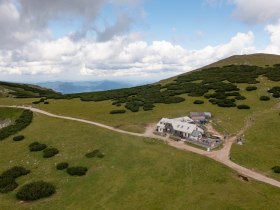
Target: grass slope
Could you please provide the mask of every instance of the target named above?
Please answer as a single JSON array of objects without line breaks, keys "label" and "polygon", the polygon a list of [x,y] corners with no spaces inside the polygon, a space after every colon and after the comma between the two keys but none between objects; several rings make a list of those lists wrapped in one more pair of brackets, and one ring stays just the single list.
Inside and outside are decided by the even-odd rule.
[{"label": "grass slope", "polygon": [[0,121],[7,119],[9,119],[13,122],[22,114],[22,110],[18,109],[14,110],[16,109],[10,108],[1,108],[0,106]]},{"label": "grass slope", "polygon": [[[35,115],[33,123],[21,133],[27,137],[23,142],[13,142],[11,138],[0,143],[0,172],[19,164],[31,170],[30,174],[17,180],[20,185],[33,181],[42,180],[52,183],[57,186],[57,194],[49,198],[30,203],[21,203],[15,200],[14,196],[17,190],[8,194],[0,194],[0,210],[19,209],[120,209],[194,209],[276,209],[280,206],[279,197],[280,189],[254,181],[246,182],[239,179],[236,173],[225,167],[209,159],[190,153],[177,150],[157,141],[141,138],[137,138],[112,132],[92,126],[80,123],[51,118],[39,115]],[[50,159],[43,159],[41,153],[29,153],[28,144],[37,140],[60,149],[60,154]],[[55,164],[66,160],[71,165],[83,165],[90,169],[85,177],[70,177],[63,171],[56,170]],[[105,153],[105,157],[101,159],[86,159],[83,154],[97,148]],[[61,128],[56,133],[57,128]]]},{"label": "grass slope", "polygon": [[[239,110],[236,108],[221,108],[208,102],[204,97],[190,97],[185,94],[180,96],[186,99],[184,102],[176,104],[159,104],[151,111],[146,112],[142,111],[134,113],[129,111],[125,114],[117,115],[108,114],[112,109],[111,101],[93,102],[83,102],[78,99],[66,100],[50,100],[50,105],[41,104],[32,106],[49,111],[53,113],[93,120],[120,128],[126,130],[137,132],[144,132],[146,126],[150,123],[156,123],[161,117],[173,117],[184,116],[193,111],[209,111],[213,113],[215,126],[221,131],[228,134],[233,134],[238,132],[244,125],[246,118],[257,112],[260,112],[271,108],[277,103],[277,99],[273,98],[269,101],[264,102],[259,100],[260,95],[268,95],[267,90],[272,87],[277,85],[279,82],[268,81],[265,77],[259,77],[260,83],[256,84],[259,90],[247,92],[245,89],[249,84],[238,84],[238,87],[242,90],[239,92],[247,98],[245,101],[237,101],[238,104],[246,104],[252,107],[250,110]],[[0,104],[27,104],[31,105],[31,99],[0,99]],[[194,101],[199,99],[204,100],[206,103],[199,105],[193,104]]]},{"label": "grass slope", "polygon": [[280,109],[267,113],[265,113],[255,118],[255,122],[250,129],[245,132],[245,144],[241,146],[235,144],[232,149],[232,160],[245,166],[256,170],[263,171],[266,175],[271,176],[279,180],[280,180],[280,175],[273,173],[271,169],[273,166],[280,165],[280,152],[279,125],[280,119],[279,112],[280,114]]}]

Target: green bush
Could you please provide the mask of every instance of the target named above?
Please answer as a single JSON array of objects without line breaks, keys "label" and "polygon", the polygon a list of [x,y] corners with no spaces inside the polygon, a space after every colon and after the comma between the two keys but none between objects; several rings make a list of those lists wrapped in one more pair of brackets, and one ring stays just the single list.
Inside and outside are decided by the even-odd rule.
[{"label": "green bush", "polygon": [[32,102],[32,104],[39,104],[41,102],[39,101],[36,101]]},{"label": "green bush", "polygon": [[29,150],[33,152],[34,151],[41,151],[47,148],[47,145],[46,144],[42,144],[38,142],[34,142],[29,145]]},{"label": "green bush", "polygon": [[0,193],[7,193],[12,191],[17,188],[18,184],[16,182],[14,178],[10,177],[4,177],[0,176]]},{"label": "green bush", "polygon": [[43,181],[36,181],[38,182],[33,182],[22,186],[16,194],[16,198],[20,200],[28,201],[39,200],[37,199],[48,197],[55,193],[56,191],[55,187],[51,184]]},{"label": "green bush", "polygon": [[238,105],[237,108],[240,109],[250,109],[250,106],[246,105]]},{"label": "green bush", "polygon": [[18,185],[16,182],[16,178],[20,177],[21,176],[27,175],[31,171],[24,169],[26,168],[16,166],[3,172],[0,177],[0,193],[7,193],[14,190]]},{"label": "green bush", "polygon": [[20,135],[13,137],[13,141],[22,141],[25,137],[23,135]]},{"label": "green bush", "polygon": [[280,98],[280,86],[276,86],[267,91],[270,93],[272,93],[272,96],[275,98]]},{"label": "green bush", "polygon": [[26,175],[30,173],[30,170],[28,170],[23,167],[19,166],[14,166],[16,167],[13,167],[5,171],[1,174],[1,177],[10,177],[14,179],[18,178],[18,177]]},{"label": "green bush", "polygon": [[14,124],[8,126],[1,129],[0,130],[0,140],[2,140],[12,135],[14,135],[18,132],[22,130],[28,126],[32,121],[33,117],[33,113],[32,112],[28,110],[24,110],[18,119],[16,119]]},{"label": "green bush", "polygon": [[67,173],[72,176],[81,176],[85,175],[88,169],[85,167],[78,166],[76,167],[71,167],[67,168]]},{"label": "green bush", "polygon": [[204,101],[202,100],[196,100],[192,103],[197,104],[204,104]]},{"label": "green bush", "polygon": [[230,99],[224,99],[222,100],[216,100],[217,105],[220,107],[234,107],[237,105]]},{"label": "green bush", "polygon": [[104,158],[105,156],[105,154],[103,153],[98,153],[97,156],[99,158]]},{"label": "green bush", "polygon": [[55,148],[47,148],[43,150],[43,158],[49,158],[54,156],[59,153],[59,150]]},{"label": "green bush", "polygon": [[68,168],[69,164],[66,162],[60,162],[62,163],[58,163],[56,166],[56,169],[59,170],[63,170],[67,168]]},{"label": "green bush", "polygon": [[280,166],[276,166],[272,167],[273,172],[276,173],[280,173]]},{"label": "green bush", "polygon": [[44,104],[49,104],[49,102],[47,101],[45,101]]},{"label": "green bush", "polygon": [[257,87],[255,86],[250,86],[246,87],[247,92],[248,91],[252,91],[257,90]]},{"label": "green bush", "polygon": [[92,158],[98,156],[96,155],[100,153],[101,152],[97,149],[95,150],[94,150],[84,155],[88,158]]},{"label": "green bush", "polygon": [[126,110],[113,110],[109,113],[112,114],[122,114],[126,112]]},{"label": "green bush", "polygon": [[270,97],[266,96],[261,96],[260,99],[262,101],[269,101],[270,99]]}]

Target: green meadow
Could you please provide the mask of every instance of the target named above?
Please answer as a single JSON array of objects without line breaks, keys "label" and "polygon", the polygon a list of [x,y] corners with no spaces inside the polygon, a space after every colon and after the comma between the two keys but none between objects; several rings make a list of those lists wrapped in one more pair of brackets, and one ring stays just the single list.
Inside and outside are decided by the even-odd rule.
[{"label": "green meadow", "polygon": [[[224,166],[209,159],[192,153],[180,151],[155,140],[124,135],[85,124],[47,117],[34,113],[34,119],[31,125],[21,132],[26,138],[20,142],[14,142],[11,137],[0,142],[0,172],[14,166],[22,166],[32,171],[30,174],[16,179],[19,185],[39,180],[47,181],[55,185],[57,189],[57,193],[48,198],[32,202],[20,202],[15,199],[15,194],[19,188],[8,194],[0,194],[0,210],[19,209],[140,209],[215,209],[219,210],[230,209],[278,209],[280,204],[279,197],[280,189],[252,180],[248,182],[241,180],[235,172]],[[28,151],[28,144],[37,141],[59,149],[60,153],[52,158],[46,159],[42,158],[42,152],[32,152]],[[85,177],[71,177],[64,171],[60,171],[55,168],[56,163],[67,161],[70,166],[85,166],[89,169]],[[84,154],[97,148],[105,154],[105,158],[86,158]],[[1,113],[7,110],[1,109]]]}]

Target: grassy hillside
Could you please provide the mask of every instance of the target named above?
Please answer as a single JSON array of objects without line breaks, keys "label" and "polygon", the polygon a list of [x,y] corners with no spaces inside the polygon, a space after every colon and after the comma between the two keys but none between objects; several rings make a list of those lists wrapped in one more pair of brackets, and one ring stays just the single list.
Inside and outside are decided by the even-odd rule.
[{"label": "grassy hillside", "polygon": [[280,110],[278,106],[278,109],[272,110],[269,112],[260,113],[260,114],[253,117],[252,125],[249,130],[245,131],[245,142],[243,146],[234,145],[232,149],[232,160],[245,166],[259,171],[263,171],[266,175],[271,176],[279,180],[280,180],[280,175],[272,172],[271,168],[275,166],[280,165],[280,143],[279,132]]},{"label": "grassy hillside", "polygon": [[10,97],[23,98],[31,98],[42,97],[55,98],[59,98],[63,97],[61,94],[54,91],[50,89],[40,87],[40,86],[25,84],[14,83],[6,82],[0,82],[0,98]]},{"label": "grassy hillside", "polygon": [[[197,71],[201,71],[199,70],[206,69],[216,67],[221,67],[231,65],[240,65],[259,66],[261,67],[272,66],[280,63],[280,55],[268,54],[259,53],[259,54],[239,55],[235,55],[218,61],[205,66],[196,70]],[[177,76],[163,80],[158,83],[162,84],[165,84],[173,81],[179,76]],[[190,72],[182,74],[182,75],[186,75],[190,73]]]},{"label": "grassy hillside", "polygon": [[[279,189],[252,180],[245,182],[238,178],[237,174],[226,167],[206,158],[190,153],[177,150],[157,141],[141,138],[132,137],[116,133],[85,124],[46,117],[47,116],[35,115],[33,123],[22,132],[26,139],[20,142],[15,142],[10,138],[1,142],[0,152],[1,156],[0,163],[0,172],[17,165],[23,166],[31,171],[31,173],[16,180],[20,186],[31,181],[42,180],[55,184],[58,192],[52,197],[33,202],[19,202],[15,200],[15,194],[19,188],[9,194],[0,194],[0,210],[19,209],[120,209],[189,209],[193,210],[200,209],[277,209],[279,205]],[[64,171],[55,170],[55,165],[62,161],[66,161],[71,165],[80,165],[88,167],[87,175],[83,177],[71,177]],[[54,157],[49,159],[42,158],[42,152],[29,152],[28,145],[34,141],[38,141],[59,149],[60,153]],[[88,159],[83,155],[94,149],[100,149],[106,156],[101,159],[96,158]]]}]

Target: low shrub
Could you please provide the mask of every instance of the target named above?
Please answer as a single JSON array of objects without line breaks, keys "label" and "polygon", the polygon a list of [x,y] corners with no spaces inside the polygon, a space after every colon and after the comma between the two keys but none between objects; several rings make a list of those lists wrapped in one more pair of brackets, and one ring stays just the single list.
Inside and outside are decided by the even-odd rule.
[{"label": "low shrub", "polygon": [[60,162],[62,163],[58,163],[56,166],[56,169],[59,170],[63,170],[67,168],[68,168],[69,164],[66,162]]},{"label": "low shrub", "polygon": [[21,176],[26,175],[30,173],[30,170],[28,170],[23,167],[19,166],[14,166],[16,167],[13,167],[5,171],[1,174],[1,177],[10,177],[14,179],[15,179]]},{"label": "low shrub", "polygon": [[273,172],[276,173],[280,173],[280,166],[276,166],[272,167]]},{"label": "low shrub", "polygon": [[41,151],[47,148],[47,145],[46,144],[42,144],[38,142],[34,142],[29,145],[29,150],[33,152],[34,151]]},{"label": "low shrub", "polygon": [[276,86],[267,91],[270,93],[271,93],[274,98],[280,98],[280,86]]},{"label": "low shrub", "polygon": [[88,158],[92,158],[97,156],[100,152],[97,148],[96,150],[94,150],[84,155]]},{"label": "low shrub", "polygon": [[246,105],[238,105],[237,108],[240,109],[250,109],[250,106]]},{"label": "low shrub", "polygon": [[236,105],[232,99],[223,99],[221,100],[216,100],[218,106],[221,107],[235,107]]},{"label": "low shrub", "polygon": [[202,100],[196,100],[192,103],[195,104],[204,104],[204,101]]},{"label": "low shrub", "polygon": [[14,135],[18,132],[22,130],[28,126],[32,121],[33,117],[33,113],[32,112],[28,110],[24,110],[18,119],[16,119],[14,124],[8,126],[1,129],[0,130],[0,140],[2,140],[12,135]]},{"label": "low shrub", "polygon": [[23,135],[20,135],[13,137],[13,141],[22,141],[25,137]]},{"label": "low shrub", "polygon": [[49,104],[49,102],[47,101],[45,101],[44,104]]},{"label": "low shrub", "polygon": [[81,176],[85,175],[88,169],[85,167],[78,166],[76,167],[71,167],[67,168],[67,173],[72,176]]},{"label": "low shrub", "polygon": [[38,182],[33,182],[22,186],[16,194],[16,198],[20,200],[28,201],[39,200],[37,199],[48,197],[55,193],[56,191],[55,187],[51,184],[43,181],[36,181]]},{"label": "low shrub", "polygon": [[262,101],[269,101],[270,99],[270,97],[266,96],[261,96],[260,99]]},{"label": "low shrub", "polygon": [[252,91],[257,90],[257,87],[255,86],[250,86],[246,87],[247,92],[248,91]]},{"label": "low shrub", "polygon": [[54,156],[59,153],[59,150],[55,148],[47,148],[43,150],[43,158],[49,158]]},{"label": "low shrub", "polygon": [[17,188],[18,184],[16,182],[14,178],[10,177],[2,177],[1,175],[0,180],[0,193],[7,193],[12,191]]},{"label": "low shrub", "polygon": [[103,153],[98,153],[97,156],[99,158],[104,158],[105,156],[105,154]]},{"label": "low shrub", "polygon": [[110,114],[122,114],[126,112],[126,110],[114,110],[110,111]]},{"label": "low shrub", "polygon": [[39,101],[33,101],[32,104],[39,104],[41,102]]},{"label": "low shrub", "polygon": [[0,177],[0,192],[3,193],[7,193],[14,190],[18,185],[15,180],[19,177],[22,176],[26,175],[30,173],[30,170],[25,169],[24,167],[20,167],[16,166],[16,167],[11,168],[3,172]]}]

